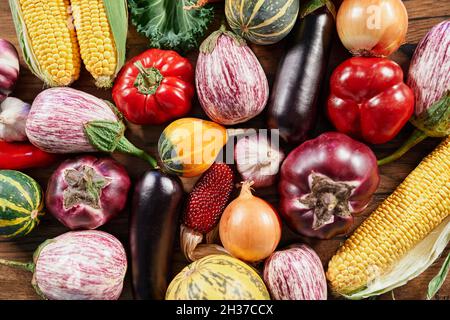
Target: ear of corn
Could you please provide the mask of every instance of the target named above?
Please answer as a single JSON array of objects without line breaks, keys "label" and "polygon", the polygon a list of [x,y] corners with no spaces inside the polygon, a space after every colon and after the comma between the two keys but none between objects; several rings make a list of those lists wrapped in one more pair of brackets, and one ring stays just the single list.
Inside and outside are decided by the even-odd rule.
[{"label": "ear of corn", "polygon": [[361,225],[344,244],[330,261],[327,273],[327,277],[333,292],[353,299],[364,298],[386,292],[407,282],[425,270],[440,254],[449,242],[450,230],[450,137],[443,142],[428,156],[418,166],[405,180]]},{"label": "ear of corn", "polygon": [[127,0],[9,0],[10,5],[17,33],[24,58],[33,73],[41,79],[49,86],[68,86],[79,77],[81,60],[80,53],[87,70],[92,74],[98,87],[110,87],[115,77],[125,62],[126,41],[128,26]]},{"label": "ear of corn", "polygon": [[69,0],[9,0],[14,22],[20,45],[23,53],[24,59],[34,74],[50,86],[65,86],[69,85],[78,78],[80,70],[80,60],[75,31],[71,22],[70,9]]},{"label": "ear of corn", "polygon": [[128,23],[127,8],[126,0],[71,0],[72,9],[75,27],[80,48],[80,53],[87,70],[91,73],[95,80],[98,87],[110,87],[113,80],[124,63],[125,59],[126,41]]}]

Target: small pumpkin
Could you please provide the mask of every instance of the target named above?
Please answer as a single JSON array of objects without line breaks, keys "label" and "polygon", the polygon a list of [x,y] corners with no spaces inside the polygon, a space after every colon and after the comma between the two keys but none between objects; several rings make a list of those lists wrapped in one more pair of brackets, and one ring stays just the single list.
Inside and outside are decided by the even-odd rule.
[{"label": "small pumpkin", "polygon": [[168,288],[166,295],[166,300],[269,300],[270,296],[263,281],[254,269],[243,262],[239,260],[226,255],[209,255],[187,266],[173,279]]},{"label": "small pumpkin", "polygon": [[37,182],[29,176],[18,171],[10,170],[0,170],[0,238],[10,239],[24,236],[33,230],[39,222],[39,217],[44,214],[43,209],[44,205],[43,194],[41,188]]},{"label": "small pumpkin", "polygon": [[205,172],[214,162],[228,139],[227,131],[224,127],[213,122],[194,118],[183,118],[175,121],[165,128],[158,141],[158,152],[164,170],[170,173],[185,177],[193,177],[198,176]]},{"label": "small pumpkin", "polygon": [[297,19],[299,8],[299,0],[226,0],[225,5],[225,12],[228,23],[235,33],[236,33],[253,43],[261,45],[267,45],[276,43],[283,39],[292,29]]}]

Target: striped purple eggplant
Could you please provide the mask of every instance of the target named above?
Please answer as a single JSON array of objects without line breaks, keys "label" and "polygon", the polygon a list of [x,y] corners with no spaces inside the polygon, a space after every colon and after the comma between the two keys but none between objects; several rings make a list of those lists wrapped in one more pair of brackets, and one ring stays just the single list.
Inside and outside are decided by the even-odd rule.
[{"label": "striped purple eggplant", "polygon": [[62,87],[63,88],[52,88],[42,91],[33,101],[26,125],[26,132],[29,139],[34,145],[47,152],[56,153],[68,153],[91,152],[98,151],[93,147],[85,133],[84,124],[96,120],[119,122],[118,118],[108,103],[89,94],[74,89]]},{"label": "striped purple eggplant", "polygon": [[284,250],[275,252],[266,260],[264,268],[264,280],[270,292],[273,299],[278,300],[327,300],[327,287],[325,273],[320,259],[314,251],[306,245],[294,245]]},{"label": "striped purple eggplant", "polygon": [[255,55],[246,44],[245,40],[222,27],[221,29],[211,34],[201,45],[196,68],[196,84],[199,100],[204,111],[215,122],[226,125],[231,125],[244,122],[260,114],[266,105],[269,94],[268,82],[264,71]]},{"label": "striped purple eggplant", "polygon": [[127,268],[127,260],[124,248],[120,241],[108,233],[100,231],[72,231],[46,241],[40,245],[34,254],[33,262],[25,263],[4,260],[0,259],[0,264],[23,269],[33,272],[32,284],[36,291],[42,298],[52,300],[117,300],[122,292],[124,279]]},{"label": "striped purple eggplant", "polygon": [[433,27],[419,43],[417,46],[410,64],[407,82],[408,86],[413,90],[415,98],[415,112],[409,121],[417,128],[400,148],[390,155],[378,161],[378,165],[383,165],[396,160],[402,156],[413,147],[428,137],[447,137],[450,133],[450,20],[446,20]]},{"label": "striped purple eggplant", "polygon": [[125,127],[122,121],[122,116],[111,103],[97,98],[92,95],[70,88],[62,87],[60,88],[51,88],[43,91],[34,99],[26,124],[26,133],[31,143],[44,151],[52,153],[73,153],[101,151],[106,152],[112,152],[116,151],[131,154],[146,160],[152,167],[156,167],[156,161],[146,153],[133,145],[124,137]]},{"label": "striped purple eggplant", "polygon": [[19,75],[19,59],[17,51],[13,45],[8,41],[4,39],[0,39],[0,102],[6,99],[13,90]]},{"label": "striped purple eggplant", "polygon": [[419,43],[414,53],[410,66],[407,83],[414,92],[416,101],[415,108],[415,116],[419,116],[447,95],[447,107],[449,110],[450,88],[450,20],[446,20],[433,27],[423,39]]},{"label": "striped purple eggplant", "polygon": [[56,300],[117,300],[122,292],[124,278],[127,268],[127,259],[123,245],[113,236],[105,232],[97,231],[79,231],[77,232],[69,232],[43,243],[39,248],[34,258],[35,269],[33,279],[33,285],[45,299]]}]

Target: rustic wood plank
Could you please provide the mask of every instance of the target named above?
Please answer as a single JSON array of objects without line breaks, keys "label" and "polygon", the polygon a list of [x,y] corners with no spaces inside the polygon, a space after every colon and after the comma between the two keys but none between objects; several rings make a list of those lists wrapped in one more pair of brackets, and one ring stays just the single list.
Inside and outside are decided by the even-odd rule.
[{"label": "rustic wood plank", "polygon": [[[428,139],[412,150],[406,156],[395,163],[382,167],[380,171],[382,182],[372,202],[362,216],[358,217],[355,227],[367,217],[403,180],[414,168],[438,143],[438,139]],[[433,25],[450,17],[450,1],[414,0],[404,1],[410,16],[410,22],[407,43],[417,43]],[[68,230],[51,216],[47,214],[36,230],[26,237],[17,240],[0,242],[0,258],[28,261],[36,247],[45,240],[66,232]],[[0,299],[38,299],[31,286],[31,275],[26,272],[0,266]],[[443,256],[424,273],[403,287],[394,290],[394,296],[386,293],[380,299],[425,299],[427,284],[438,271],[449,251],[448,247]],[[281,246],[297,242],[305,242],[312,246],[318,253],[325,267],[327,263],[345,238],[340,238],[323,241],[309,239],[296,235],[284,226]],[[44,88],[42,82],[31,74],[22,60],[19,83],[13,95],[29,102]],[[156,144],[163,126],[153,127],[144,127],[129,125],[128,136],[133,142],[151,152],[155,152]],[[276,72],[278,57],[282,54],[284,42],[266,47],[252,46],[271,82]],[[127,247],[128,241],[128,225],[129,205],[128,208],[115,219],[100,229],[115,234]],[[18,46],[7,0],[0,0],[0,19],[1,23],[0,38],[6,38]],[[105,99],[111,99],[111,91],[96,89],[89,74],[83,69],[80,79],[72,86]],[[126,166],[134,183],[147,168],[145,162],[121,155],[114,155],[115,158]],[[378,157],[384,156],[398,147],[411,132],[413,128],[409,124],[394,140],[387,144],[373,148]],[[143,51],[147,46],[147,40],[137,34],[133,27],[130,27],[127,56],[131,57]],[[36,178],[44,189],[48,178],[56,166],[25,172]],[[346,58],[348,54],[336,40],[329,69],[332,70],[338,63]],[[263,197],[276,206],[278,199],[275,188],[258,189],[256,195]],[[181,270],[187,262],[179,251],[174,255],[173,268],[174,274]],[[450,281],[447,281],[436,298],[441,299],[450,298]],[[264,116],[260,116],[244,125],[250,127],[264,127]],[[407,58],[399,51],[392,57],[407,69]],[[122,299],[132,298],[128,273]],[[201,117],[206,117],[197,103],[192,114]],[[323,118],[318,127],[322,130],[333,130]],[[222,10],[218,9],[218,17],[213,29],[218,27]],[[196,62],[196,52],[188,54],[192,62]]]}]

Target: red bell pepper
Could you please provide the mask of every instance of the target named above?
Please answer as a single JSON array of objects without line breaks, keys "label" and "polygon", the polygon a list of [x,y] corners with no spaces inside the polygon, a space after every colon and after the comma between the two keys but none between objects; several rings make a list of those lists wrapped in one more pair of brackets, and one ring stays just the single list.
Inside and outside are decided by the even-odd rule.
[{"label": "red bell pepper", "polygon": [[414,95],[412,91],[403,81],[403,72],[400,66],[391,60],[380,58],[353,57],[345,61],[334,70],[330,82],[330,95],[328,99],[328,116],[338,131],[374,144],[386,143],[395,137],[413,114],[414,106]]},{"label": "red bell pepper", "polygon": [[170,120],[184,116],[191,110],[191,101],[194,95],[194,69],[189,60],[181,56],[176,52],[168,50],[150,49],[135,57],[125,64],[118,76],[113,87],[112,95],[115,103],[118,108],[124,115],[127,120],[133,123],[142,125],[149,124],[155,125],[162,124]]},{"label": "red bell pepper", "polygon": [[0,169],[14,170],[18,170],[41,167],[44,167],[52,164],[58,159],[58,155],[48,153],[41,150],[33,145],[29,143],[12,143],[0,141]]}]

